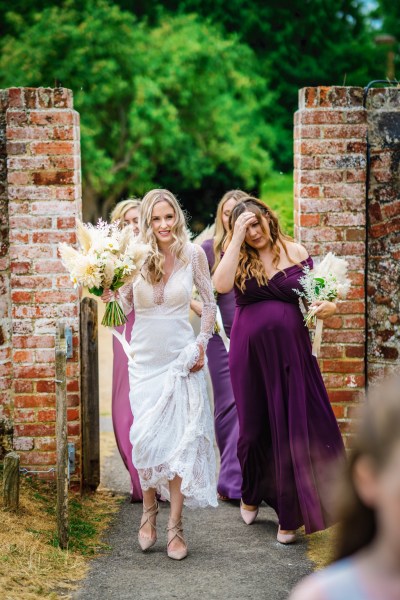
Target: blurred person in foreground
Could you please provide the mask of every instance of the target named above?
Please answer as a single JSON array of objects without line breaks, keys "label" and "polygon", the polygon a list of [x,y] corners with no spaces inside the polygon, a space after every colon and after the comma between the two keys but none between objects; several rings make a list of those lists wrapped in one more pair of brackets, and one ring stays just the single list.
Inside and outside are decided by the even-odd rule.
[{"label": "blurred person in foreground", "polygon": [[400,377],[396,376],[376,388],[370,395],[363,409],[359,432],[348,463],[338,504],[340,522],[336,545],[336,562],[323,570],[308,577],[296,587],[289,600],[400,600]]}]

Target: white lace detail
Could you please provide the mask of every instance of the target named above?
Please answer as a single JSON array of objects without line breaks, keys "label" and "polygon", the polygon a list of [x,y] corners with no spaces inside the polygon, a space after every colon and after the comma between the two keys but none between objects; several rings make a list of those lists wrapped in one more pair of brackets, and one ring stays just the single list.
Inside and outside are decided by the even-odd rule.
[{"label": "white lace detail", "polygon": [[[187,244],[188,265],[178,262],[162,291],[162,296],[155,294],[155,287],[144,277],[137,279],[132,289],[132,301],[128,291],[121,289],[124,306],[135,306],[135,323],[132,331],[131,346],[131,358],[129,362],[130,398],[134,419],[130,434],[133,462],[138,470],[142,489],[155,488],[168,499],[169,495],[168,482],[177,475],[182,478],[181,490],[185,497],[185,505],[192,507],[212,505],[217,507],[213,420],[207,394],[204,370],[191,373],[190,368],[197,362],[199,355],[199,343],[205,347],[212,334],[216,309],[206,257],[203,249]],[[194,281],[207,308],[203,313],[201,331],[197,340],[189,321],[189,306]]]},{"label": "white lace detail", "polygon": [[129,314],[133,310],[134,306],[133,291],[133,283],[128,283],[121,287],[118,291],[118,300],[125,314]]},{"label": "white lace detail", "polygon": [[208,342],[213,334],[217,310],[216,304],[211,281],[208,261],[204,250],[198,245],[193,245],[192,265],[194,282],[203,303],[202,309],[201,324],[200,332],[196,341],[203,346],[203,349],[206,350]]}]

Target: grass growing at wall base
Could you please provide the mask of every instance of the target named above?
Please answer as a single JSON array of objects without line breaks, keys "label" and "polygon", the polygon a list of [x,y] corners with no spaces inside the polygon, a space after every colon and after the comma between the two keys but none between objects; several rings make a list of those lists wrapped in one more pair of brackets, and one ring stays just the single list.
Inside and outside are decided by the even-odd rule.
[{"label": "grass growing at wall base", "polygon": [[[100,541],[100,536],[118,508],[120,500],[103,491],[81,497],[77,494],[71,492],[69,504],[70,540],[68,550],[63,551],[58,546],[56,519],[55,512],[56,492],[54,482],[46,482],[21,476],[20,507],[17,513],[6,512],[0,499],[0,587],[3,600],[36,600],[40,598],[52,599],[69,596],[79,580],[85,576],[89,558],[109,548]],[[0,487],[2,487],[2,467],[0,473]]]},{"label": "grass growing at wall base", "polygon": [[308,557],[313,563],[316,571],[327,566],[332,562],[334,555],[335,545],[336,527],[334,526],[325,530],[317,532],[307,536],[307,553]]}]

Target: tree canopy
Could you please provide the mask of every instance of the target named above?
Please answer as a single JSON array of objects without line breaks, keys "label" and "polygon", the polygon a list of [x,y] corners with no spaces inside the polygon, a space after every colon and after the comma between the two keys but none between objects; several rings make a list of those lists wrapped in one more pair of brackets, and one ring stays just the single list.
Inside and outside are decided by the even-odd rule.
[{"label": "tree canopy", "polygon": [[[262,192],[273,172],[292,170],[292,125],[299,87],[316,85],[365,85],[371,79],[385,77],[385,60],[372,43],[374,37],[362,0],[283,0],[278,4],[272,0],[157,0],[63,0],[58,3],[48,0],[15,0],[11,3],[0,0],[0,86],[53,86],[57,83],[74,91],[74,106],[81,114],[82,152],[85,218],[106,215],[114,202],[128,195],[140,195],[152,187],[169,187],[180,196],[194,217],[204,223],[214,211],[215,203],[226,189],[240,187],[256,193]],[[378,10],[383,26],[396,29],[398,10],[388,0],[380,0]]]},{"label": "tree canopy", "polygon": [[107,213],[111,205],[123,195],[131,193],[142,194],[151,187],[177,183],[181,189],[199,189],[204,179],[226,172],[231,174],[231,180],[256,188],[272,169],[268,149],[273,143],[273,130],[263,118],[263,113],[273,102],[252,50],[239,42],[235,36],[223,35],[217,26],[200,20],[194,15],[168,16],[154,28],[137,21],[133,15],[104,0],[88,1],[78,8],[69,3],[62,7],[48,7],[26,19],[9,12],[7,17],[14,30],[3,39],[0,63],[0,79],[3,86],[53,86],[55,80],[74,91],[75,108],[81,113],[82,148],[85,197],[91,199],[95,210]]}]

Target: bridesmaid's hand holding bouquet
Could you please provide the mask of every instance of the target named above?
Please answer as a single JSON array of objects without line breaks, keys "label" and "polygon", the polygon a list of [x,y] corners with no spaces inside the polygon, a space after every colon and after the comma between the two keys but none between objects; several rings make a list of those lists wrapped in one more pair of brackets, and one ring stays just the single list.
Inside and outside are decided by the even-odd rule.
[{"label": "bridesmaid's hand holding bouquet", "polygon": [[331,252],[312,270],[307,266],[303,268],[304,275],[298,280],[304,290],[293,289],[294,291],[308,303],[309,309],[305,317],[305,322],[308,327],[316,323],[316,328],[312,350],[314,356],[318,356],[320,350],[322,335],[323,319],[330,315],[324,315],[324,308],[320,308],[323,303],[328,302],[333,302],[338,298],[345,298],[350,286],[350,281],[347,277],[348,264],[346,260],[337,257]]},{"label": "bridesmaid's hand holding bouquet", "polygon": [[[80,246],[79,251],[64,243],[60,244],[59,249],[62,261],[68,272],[75,287],[82,286],[88,287],[88,291],[95,296],[102,296],[106,290],[116,291],[125,284],[131,282],[137,277],[150,249],[148,245],[141,243],[134,237],[130,228],[120,230],[117,223],[109,224],[100,219],[96,225],[84,224],[77,220],[77,236]],[[118,301],[114,297],[107,303],[102,325],[113,327],[124,324],[127,319]]]}]

